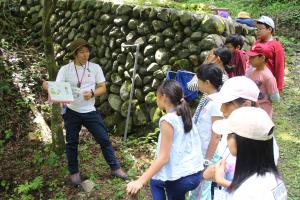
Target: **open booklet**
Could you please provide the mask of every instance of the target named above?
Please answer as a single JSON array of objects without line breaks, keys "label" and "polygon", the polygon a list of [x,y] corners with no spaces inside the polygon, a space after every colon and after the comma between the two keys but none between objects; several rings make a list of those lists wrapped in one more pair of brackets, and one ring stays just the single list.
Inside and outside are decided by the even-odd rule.
[{"label": "open booklet", "polygon": [[50,102],[65,103],[69,103],[75,100],[73,96],[71,87],[70,83],[66,82],[60,82],[48,81],[48,101]]}]

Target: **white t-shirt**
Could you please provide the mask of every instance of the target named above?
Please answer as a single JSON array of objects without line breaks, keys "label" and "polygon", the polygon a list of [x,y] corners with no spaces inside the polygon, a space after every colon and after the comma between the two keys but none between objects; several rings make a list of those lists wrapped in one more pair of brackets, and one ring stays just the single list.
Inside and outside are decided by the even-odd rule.
[{"label": "white t-shirt", "polygon": [[[68,82],[71,84],[72,92],[74,97],[74,101],[69,104],[67,104],[68,108],[80,113],[85,113],[90,112],[96,110],[94,105],[95,103],[95,97],[88,100],[84,100],[82,93],[85,91],[91,91],[91,90],[95,91],[96,84],[105,82],[105,78],[101,67],[97,64],[89,62],[84,66],[76,66],[77,72],[76,72],[74,62],[68,64],[61,67],[56,78],[56,82]],[[80,88],[77,87],[78,82],[82,82]]]},{"label": "white t-shirt", "polygon": [[218,116],[222,117],[223,115],[220,109],[221,108],[221,104],[213,101],[209,101],[205,107],[201,110],[198,121],[197,120],[196,126],[198,130],[200,137],[203,156],[205,156],[207,151],[208,146],[211,138],[212,132],[212,117],[214,116]]},{"label": "white t-shirt", "polygon": [[232,193],[229,194],[227,199],[230,200],[286,200],[287,198],[287,191],[283,182],[281,179],[276,179],[275,175],[271,173],[267,173],[263,176],[257,176],[257,174],[253,175],[246,180],[239,188]]}]

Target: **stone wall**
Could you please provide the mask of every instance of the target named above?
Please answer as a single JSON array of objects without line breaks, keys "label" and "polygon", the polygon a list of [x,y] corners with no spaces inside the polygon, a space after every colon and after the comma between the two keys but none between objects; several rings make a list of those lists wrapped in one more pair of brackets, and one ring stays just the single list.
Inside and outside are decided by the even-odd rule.
[{"label": "stone wall", "polygon": [[[155,94],[156,89],[164,79],[167,71],[172,70],[184,69],[192,71],[203,61],[209,50],[222,45],[226,36],[235,33],[245,35],[245,49],[254,41],[253,36],[249,36],[249,30],[243,25],[231,22],[217,16],[208,14],[163,8],[113,4],[109,2],[76,0],[78,1],[59,1],[55,13],[51,18],[53,37],[57,46],[56,59],[60,65],[69,62],[65,48],[74,38],[80,37],[86,39],[93,47],[91,54],[91,61],[100,64],[105,74],[107,85],[107,93],[97,100],[97,109],[101,111],[109,128],[115,127],[115,133],[122,134],[124,130],[134,62],[134,49],[125,49],[121,48],[122,43],[127,44],[139,43],[141,47],[138,57],[138,69],[135,78],[135,87],[130,132],[145,134],[149,130],[156,126],[161,113],[156,107]],[[21,14],[24,18],[24,24],[29,30],[35,44],[41,44],[40,36],[42,8],[38,0],[28,0],[22,2],[20,9]]]}]

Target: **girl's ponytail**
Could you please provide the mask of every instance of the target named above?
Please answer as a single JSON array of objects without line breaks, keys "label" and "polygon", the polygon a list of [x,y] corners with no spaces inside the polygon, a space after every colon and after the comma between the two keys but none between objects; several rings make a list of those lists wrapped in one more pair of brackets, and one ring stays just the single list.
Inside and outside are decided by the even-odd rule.
[{"label": "girl's ponytail", "polygon": [[185,98],[182,98],[176,108],[177,115],[181,116],[184,125],[184,129],[185,133],[187,133],[191,131],[193,125],[192,122],[192,113],[188,104],[184,99]]},{"label": "girl's ponytail", "polygon": [[187,133],[191,131],[192,127],[192,113],[188,104],[183,97],[184,96],[182,88],[178,82],[174,80],[167,80],[162,83],[162,84],[158,89],[157,91],[161,94],[163,94],[167,96],[170,100],[173,105],[176,106],[176,111],[177,115],[182,117],[182,119],[184,126],[184,132]]}]

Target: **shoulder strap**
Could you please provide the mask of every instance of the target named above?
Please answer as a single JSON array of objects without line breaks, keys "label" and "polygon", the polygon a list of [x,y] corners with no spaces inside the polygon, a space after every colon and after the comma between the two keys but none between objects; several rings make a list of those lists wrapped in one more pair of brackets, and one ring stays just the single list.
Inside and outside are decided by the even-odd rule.
[{"label": "shoulder strap", "polygon": [[209,100],[210,99],[208,99],[206,94],[204,94],[200,101],[198,106],[195,112],[194,117],[194,123],[196,124],[198,121],[200,114],[204,107],[208,104]]}]

